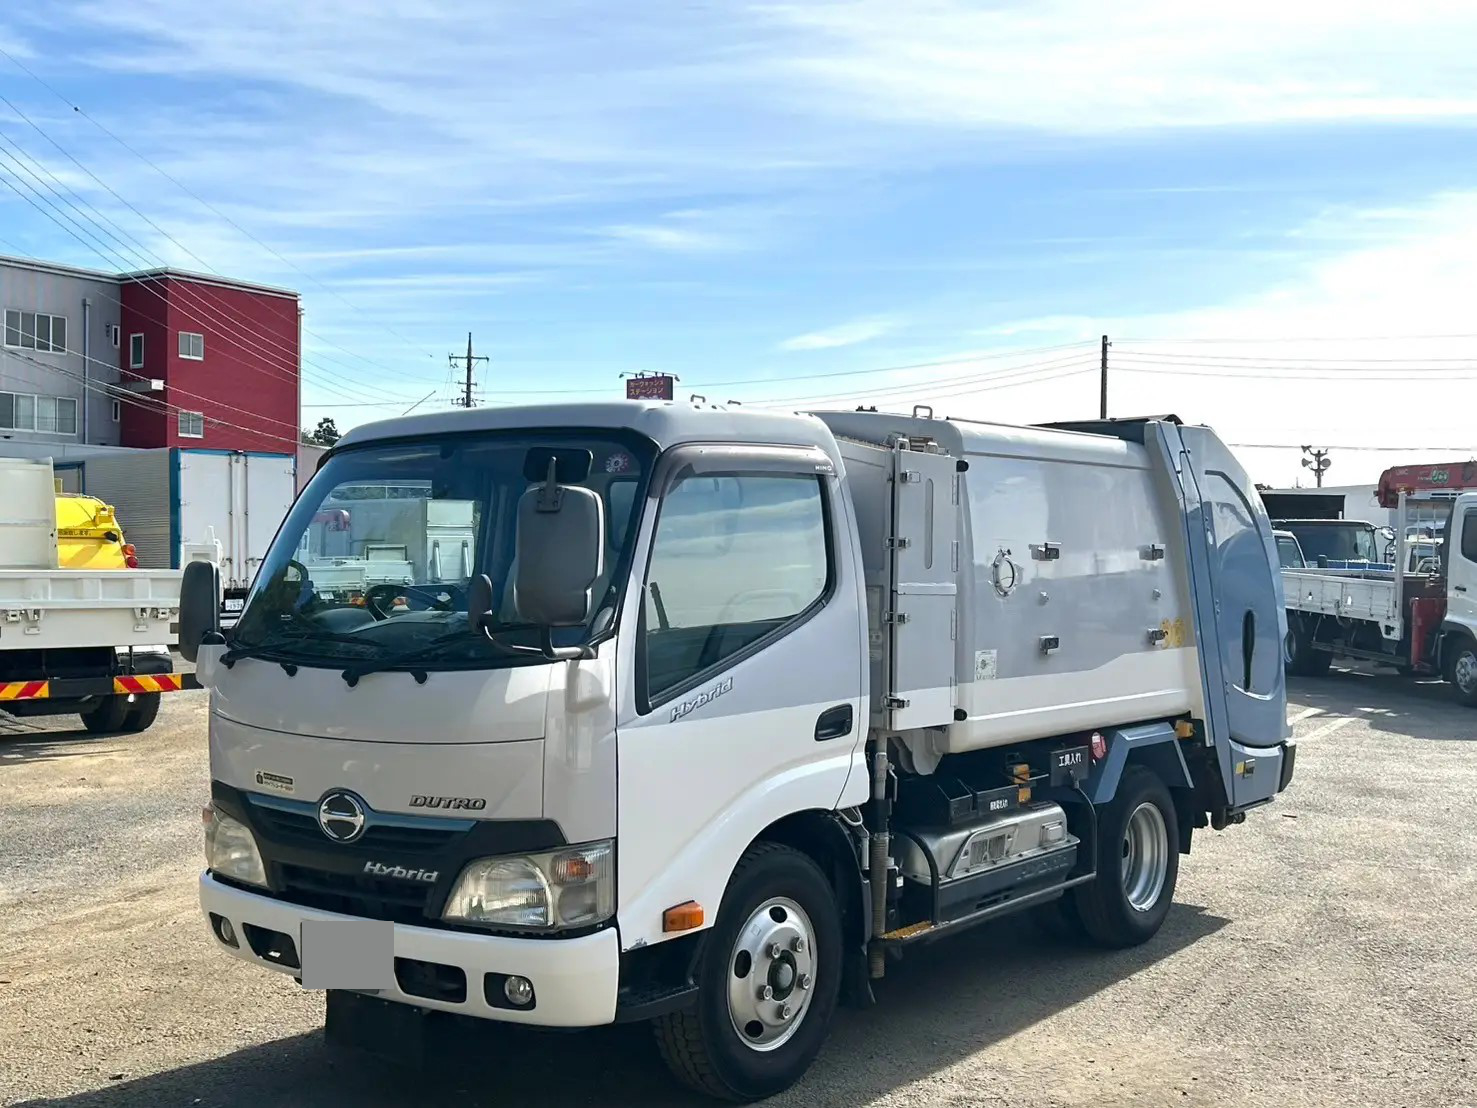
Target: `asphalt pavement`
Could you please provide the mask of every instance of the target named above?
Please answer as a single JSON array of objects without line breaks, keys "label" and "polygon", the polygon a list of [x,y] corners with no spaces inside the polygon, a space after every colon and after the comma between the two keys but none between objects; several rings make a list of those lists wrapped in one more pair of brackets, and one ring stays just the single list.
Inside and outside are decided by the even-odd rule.
[{"label": "asphalt pavement", "polygon": [[[1114,954],[1080,948],[1012,920],[933,946],[891,968],[872,1010],[842,1013],[825,1053],[804,1082],[773,1105],[1389,1105],[1477,1105],[1477,712],[1456,705],[1442,686],[1337,670],[1327,678],[1294,683],[1290,712],[1301,747],[1293,789],[1238,827],[1198,836],[1163,932],[1143,948]],[[139,736],[92,738],[70,720],[0,722],[0,1105],[88,1108],[424,1105],[682,1105],[702,1103],[672,1084],[640,1026],[573,1034],[521,1032],[479,1024],[460,1028],[425,1071],[329,1056],[322,1041],[323,997],[217,952],[194,903],[200,856],[199,807],[207,797],[205,693],[168,695],[156,727]]]}]

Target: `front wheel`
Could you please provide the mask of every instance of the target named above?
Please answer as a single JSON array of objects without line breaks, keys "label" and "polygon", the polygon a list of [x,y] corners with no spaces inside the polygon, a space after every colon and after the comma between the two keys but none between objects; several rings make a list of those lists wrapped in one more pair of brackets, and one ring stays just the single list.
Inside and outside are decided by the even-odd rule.
[{"label": "front wheel", "polygon": [[1461,638],[1450,650],[1446,667],[1446,678],[1455,688],[1458,697],[1465,705],[1477,707],[1477,646],[1469,639]]},{"label": "front wheel", "polygon": [[665,1062],[679,1079],[702,1093],[744,1103],[771,1096],[793,1085],[808,1069],[824,1043],[837,1003],[841,978],[842,924],[829,881],[809,856],[777,843],[758,843],[743,854],[724,897],[714,928],[706,937],[698,973],[700,991],[696,1005],[656,1020],[656,1040]]},{"label": "front wheel", "polygon": [[1071,891],[1084,932],[1101,945],[1120,948],[1141,944],[1157,933],[1171,906],[1178,873],[1177,814],[1170,792],[1158,775],[1135,765],[1125,769],[1114,800],[1099,812],[1096,879]]}]

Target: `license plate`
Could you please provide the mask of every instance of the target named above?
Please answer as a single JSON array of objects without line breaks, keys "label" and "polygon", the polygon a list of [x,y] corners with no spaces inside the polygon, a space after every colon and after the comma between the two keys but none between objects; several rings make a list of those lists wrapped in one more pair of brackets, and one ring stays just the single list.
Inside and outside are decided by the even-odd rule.
[{"label": "license plate", "polygon": [[230,612],[241,612],[245,601],[241,598],[226,598],[223,603],[223,610]]},{"label": "license plate", "polygon": [[1055,786],[1069,782],[1078,783],[1086,777],[1089,766],[1089,746],[1082,746],[1060,749],[1052,752],[1050,766],[1050,783]]},{"label": "license plate", "polygon": [[341,989],[371,992],[395,987],[393,923],[373,920],[311,920],[301,924],[301,983],[306,989]]}]

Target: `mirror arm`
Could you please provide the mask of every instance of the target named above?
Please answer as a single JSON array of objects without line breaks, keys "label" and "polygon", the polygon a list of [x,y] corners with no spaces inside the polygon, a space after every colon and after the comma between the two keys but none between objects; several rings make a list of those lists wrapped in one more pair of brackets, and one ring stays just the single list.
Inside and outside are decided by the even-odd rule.
[{"label": "mirror arm", "polygon": [[582,646],[556,647],[552,640],[552,628],[546,626],[542,631],[542,647],[540,652],[547,659],[556,661],[567,660],[582,660],[594,657],[594,651],[587,645]]}]

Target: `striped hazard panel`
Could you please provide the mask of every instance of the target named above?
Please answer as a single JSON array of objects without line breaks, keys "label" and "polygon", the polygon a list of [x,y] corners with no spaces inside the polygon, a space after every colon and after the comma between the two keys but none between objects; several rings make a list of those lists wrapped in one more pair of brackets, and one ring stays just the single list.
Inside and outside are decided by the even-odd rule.
[{"label": "striped hazard panel", "polygon": [[50,690],[48,681],[9,682],[0,683],[0,701],[48,698]]},{"label": "striped hazard panel", "polygon": [[142,675],[118,676],[113,679],[114,691],[118,694],[141,694],[180,691],[183,687],[183,675],[162,674],[160,675]]}]

